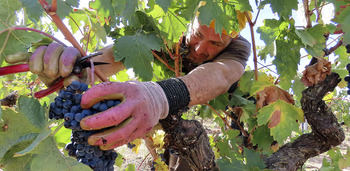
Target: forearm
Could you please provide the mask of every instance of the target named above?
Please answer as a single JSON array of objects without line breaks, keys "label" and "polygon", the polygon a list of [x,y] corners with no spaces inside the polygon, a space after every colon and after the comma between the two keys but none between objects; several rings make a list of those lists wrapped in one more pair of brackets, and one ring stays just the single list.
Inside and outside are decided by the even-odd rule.
[{"label": "forearm", "polygon": [[244,67],[239,62],[231,60],[222,60],[220,61],[207,63],[199,66],[195,69],[185,76],[179,78],[187,85],[190,96],[191,102],[190,100],[189,106],[205,103],[213,99],[219,95],[225,93],[233,83],[240,79],[244,71]]}]

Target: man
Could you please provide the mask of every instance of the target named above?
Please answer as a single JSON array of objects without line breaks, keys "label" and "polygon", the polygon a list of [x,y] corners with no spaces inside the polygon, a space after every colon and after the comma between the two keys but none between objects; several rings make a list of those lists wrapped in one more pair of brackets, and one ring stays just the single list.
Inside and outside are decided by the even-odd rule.
[{"label": "man", "polygon": [[[243,73],[246,62],[250,54],[250,46],[249,42],[235,33],[231,36],[224,33],[220,35],[215,32],[212,23],[209,27],[205,25],[201,25],[199,20],[195,20],[188,35],[185,40],[187,46],[190,50],[188,56],[184,59],[188,73],[184,76],[177,78],[173,78],[157,82],[141,82],[137,81],[119,82],[104,82],[94,86],[83,95],[81,105],[84,108],[89,108],[94,104],[104,99],[121,99],[122,103],[117,106],[98,114],[86,117],[81,122],[81,128],[88,130],[96,130],[108,128],[102,132],[91,136],[88,141],[92,145],[98,145],[103,149],[111,149],[125,144],[137,138],[142,137],[154,127],[159,121],[171,115],[177,115],[187,107],[208,102],[223,93],[227,92],[231,85],[240,79]],[[125,68],[121,62],[114,62],[112,50],[112,45],[101,50],[104,54],[94,58],[94,61],[105,62],[111,63],[111,65],[100,67],[103,73],[109,76]],[[45,75],[50,69],[44,67],[40,74],[42,80],[48,80],[49,76]],[[43,55],[42,60],[46,61],[46,65],[50,65],[47,58],[59,58],[64,61],[63,57]],[[71,59],[71,62],[63,65],[73,65],[75,60]],[[241,25],[244,29],[245,21]],[[54,78],[59,77],[57,73]],[[61,67],[59,64],[56,69]],[[50,80],[45,82],[49,84]]]}]

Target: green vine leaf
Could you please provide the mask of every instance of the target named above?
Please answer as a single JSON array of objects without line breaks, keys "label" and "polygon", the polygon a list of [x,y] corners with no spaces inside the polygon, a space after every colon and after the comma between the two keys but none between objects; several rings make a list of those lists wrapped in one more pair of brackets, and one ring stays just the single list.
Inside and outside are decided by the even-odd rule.
[{"label": "green vine leaf", "polygon": [[[20,9],[21,5],[19,2],[20,1],[5,0],[1,0],[0,3],[0,33],[1,35],[1,30],[7,29],[9,27],[13,25],[15,25],[15,20],[16,14],[15,12]],[[5,39],[0,39],[3,40]]]},{"label": "green vine leaf", "polygon": [[44,130],[38,134],[36,138],[32,143],[31,145],[30,145],[25,149],[19,152],[17,152],[15,153],[15,157],[20,156],[22,156],[33,150],[34,148],[38,146],[39,142],[40,143],[50,135],[51,131],[52,130]]},{"label": "green vine leaf", "polygon": [[298,1],[296,0],[266,0],[261,2],[260,8],[263,8],[261,7],[267,4],[270,4],[271,8],[272,8],[273,12],[277,13],[281,18],[283,17],[287,19],[288,19],[288,17],[292,15],[292,11],[293,9],[296,10],[298,9]]},{"label": "green vine leaf", "polygon": [[256,127],[256,128],[252,133],[253,136],[252,141],[253,145],[258,145],[258,148],[264,150],[262,151],[266,151],[270,150],[271,144],[273,142],[273,138],[270,134],[270,129],[266,126],[268,125],[261,125],[263,126]]},{"label": "green vine leaf", "polygon": [[[341,6],[339,11],[337,11],[336,16],[333,20],[334,21],[340,24],[340,29],[342,29],[344,33],[343,38],[343,43],[346,44],[350,44],[350,34],[348,30],[350,30],[350,6],[345,6],[342,8]],[[346,3],[346,1],[342,2],[345,3]]]},{"label": "green vine leaf", "polygon": [[[31,154],[20,157],[16,157],[8,158],[8,159],[4,161],[3,165],[3,169],[5,170],[14,171],[31,171],[30,167],[31,163],[31,162],[36,155],[32,154]],[[22,164],[19,164],[20,163]]]},{"label": "green vine leaf", "polygon": [[[153,60],[152,50],[156,50],[159,51],[162,45],[162,41],[156,34],[152,33],[146,34],[141,33],[137,33],[134,35],[128,36],[124,36],[119,38],[114,45],[114,52],[116,61],[120,61],[120,60],[124,61],[124,65],[128,68],[133,68],[135,74],[145,81],[147,80],[151,80],[153,76],[152,71],[152,67],[151,63]],[[133,50],[129,50],[131,46]]]},{"label": "green vine leaf", "polygon": [[41,20],[40,19],[40,18],[43,14],[44,10],[39,1],[27,0],[20,0],[20,1],[25,9],[26,9],[26,13],[28,14],[28,18],[32,21],[36,23]]},{"label": "green vine leaf", "polygon": [[11,29],[3,32],[0,31],[0,42],[0,65],[2,64],[5,58],[5,56],[13,54],[17,52],[27,52],[29,47],[30,47],[32,42],[36,42],[42,39],[44,36],[34,32],[20,31]]},{"label": "green vine leaf", "polygon": [[184,10],[182,10],[180,15],[186,19],[187,20],[192,20],[193,18],[196,14],[196,8],[198,7],[200,0],[186,0],[184,4],[181,4],[183,9]]},{"label": "green vine leaf", "polygon": [[171,4],[172,0],[155,0],[156,4],[157,4],[162,8],[165,13],[167,13],[168,8],[172,5]]},{"label": "green vine leaf", "polygon": [[32,159],[31,165],[31,169],[32,171],[47,170],[51,170],[54,168],[55,170],[68,171],[72,171],[77,170],[75,171],[84,170],[90,170],[90,167],[79,162],[75,159],[71,157],[67,157],[61,154],[61,153],[57,147],[53,137],[49,136],[39,144],[37,148],[30,153],[35,154],[36,157]]},{"label": "green vine leaf", "polygon": [[286,102],[283,100],[277,100],[277,101],[270,104],[260,109],[257,117],[258,119],[258,125],[261,126],[268,123],[268,128],[270,128],[271,134],[274,138],[279,144],[283,144],[284,140],[286,140],[288,136],[290,136],[291,132],[294,131],[298,130],[299,126],[299,124],[295,121],[300,121],[300,122],[304,121],[303,111],[299,108],[298,108],[291,104]]},{"label": "green vine leaf", "polygon": [[213,99],[214,100],[209,101],[209,105],[213,107],[215,110],[219,112],[221,109],[221,111],[225,111],[225,109],[229,101],[228,100],[228,93],[223,93],[225,94],[222,94]]},{"label": "green vine leaf", "polygon": [[198,19],[201,23],[202,24],[209,26],[210,22],[214,20],[215,20],[215,32],[221,34],[224,28],[227,31],[233,30],[230,28],[232,27],[228,21],[232,20],[233,19],[228,16],[227,16],[225,12],[223,11],[222,7],[219,6],[219,3],[215,2],[211,0],[212,1],[206,1],[206,4],[198,9],[199,14]]},{"label": "green vine leaf", "polygon": [[242,0],[228,0],[229,4],[231,4],[231,3],[235,5],[235,9],[241,11],[241,12],[246,11],[253,11],[251,6],[249,2],[250,1]]},{"label": "green vine leaf", "polygon": [[109,19],[114,20],[116,17],[113,4],[112,5],[112,1],[100,0],[96,0],[94,1],[90,1],[88,6],[96,10],[99,20],[103,26],[104,22],[105,23],[108,25],[109,25]]},{"label": "green vine leaf", "polygon": [[153,10],[147,13],[151,16],[156,20],[161,21],[158,25],[159,31],[160,29],[160,34],[169,42],[168,46],[171,47],[174,43],[179,41],[181,37],[186,30],[186,25],[188,22],[182,17],[178,15],[174,9],[168,9],[167,13],[164,13],[164,12],[159,6],[155,5]]},{"label": "green vine leaf", "polygon": [[37,99],[31,98],[25,96],[21,96],[18,101],[19,111],[19,112],[23,113],[31,123],[39,129],[44,129],[47,123],[47,121],[45,117],[46,107],[46,105],[42,106]]},{"label": "green vine leaf", "polygon": [[[0,131],[0,135],[1,139],[0,144],[0,157],[1,159],[10,148],[23,142],[26,142],[32,140],[37,135],[32,135],[28,136],[28,134],[37,133],[38,133],[42,130],[39,129],[29,121],[27,117],[22,113],[18,113],[10,109],[8,109],[3,111],[2,120],[5,126],[6,124],[7,129]],[[24,136],[26,137],[21,137]],[[8,156],[11,157],[13,156]]]}]

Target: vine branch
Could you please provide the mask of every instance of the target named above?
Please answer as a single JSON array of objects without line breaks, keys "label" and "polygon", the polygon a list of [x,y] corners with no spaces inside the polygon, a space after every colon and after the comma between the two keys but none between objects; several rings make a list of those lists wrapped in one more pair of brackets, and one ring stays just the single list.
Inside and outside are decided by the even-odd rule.
[{"label": "vine branch", "polygon": [[159,58],[159,54],[158,56],[153,50],[152,52],[153,56],[154,56],[163,63],[166,67],[174,72],[176,71],[165,61],[160,57]]},{"label": "vine branch", "polygon": [[210,109],[214,111],[214,114],[215,112],[217,116],[218,115],[224,122],[228,127],[229,129],[233,129],[230,127],[230,125],[225,118],[222,117],[212,106],[207,103],[204,104],[207,105]]},{"label": "vine branch", "polygon": [[247,11],[244,12],[244,13],[248,21],[250,28],[251,35],[253,48],[254,60],[254,65],[255,79],[257,82],[258,78],[258,74],[257,59],[257,55],[255,41],[254,31],[253,26],[254,28],[254,23],[252,23],[251,19]]},{"label": "vine branch", "polygon": [[304,11],[307,23],[306,29],[307,28],[311,28],[312,26],[311,20],[310,18],[310,14],[308,0],[303,0]]}]

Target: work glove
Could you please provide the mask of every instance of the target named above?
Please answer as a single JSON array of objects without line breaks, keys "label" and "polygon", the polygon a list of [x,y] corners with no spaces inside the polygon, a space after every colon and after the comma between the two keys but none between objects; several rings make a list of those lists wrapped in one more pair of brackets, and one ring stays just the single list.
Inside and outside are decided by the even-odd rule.
[{"label": "work glove", "polygon": [[88,143],[91,145],[98,145],[102,150],[112,149],[132,141],[137,138],[142,138],[148,132],[158,123],[160,119],[165,119],[169,111],[169,106],[167,98],[161,86],[154,82],[148,82],[130,81],[126,82],[104,82],[94,86],[82,95],[81,108],[86,109],[90,108],[95,104],[103,100],[117,99],[121,100],[121,104],[90,116],[88,116],[81,120],[80,125],[83,130],[99,130],[103,129],[102,131],[93,135],[88,138]]},{"label": "work glove", "polygon": [[10,55],[5,58],[5,61],[8,63],[13,64],[21,62],[27,62],[29,66],[30,71],[35,74],[37,74],[40,80],[49,87],[60,77],[66,77],[64,84],[69,85],[73,81],[79,79],[77,75],[71,74],[76,60],[81,58],[81,54],[77,49],[73,47],[69,47],[65,48],[59,43],[54,42],[46,46],[41,46],[36,49],[32,54],[28,53],[18,53],[14,55]]}]

